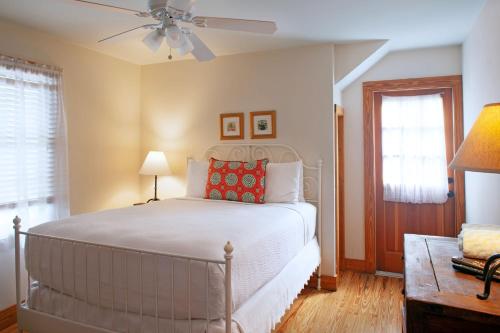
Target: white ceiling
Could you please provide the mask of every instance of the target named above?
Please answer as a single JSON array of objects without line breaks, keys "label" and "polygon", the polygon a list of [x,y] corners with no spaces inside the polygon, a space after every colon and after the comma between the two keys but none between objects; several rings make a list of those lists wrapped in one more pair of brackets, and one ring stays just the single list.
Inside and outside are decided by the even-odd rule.
[{"label": "white ceiling", "polygon": [[[210,47],[216,55],[224,55],[259,51],[318,43],[332,42],[336,43],[360,40],[385,39],[391,40],[391,49],[399,49],[458,44],[463,41],[484,4],[484,0],[299,0],[197,0],[195,14],[201,15],[277,21],[278,32],[272,36],[195,28],[197,33]],[[72,43],[138,64],[148,64],[168,61],[168,48],[164,45],[155,55],[141,43],[141,38],[148,32],[142,31],[108,44],[96,44],[97,40],[133,27],[148,23],[152,20],[81,5],[71,0],[0,0],[0,17],[58,36]],[[142,10],[146,9],[147,0],[92,0],[98,2]]]}]

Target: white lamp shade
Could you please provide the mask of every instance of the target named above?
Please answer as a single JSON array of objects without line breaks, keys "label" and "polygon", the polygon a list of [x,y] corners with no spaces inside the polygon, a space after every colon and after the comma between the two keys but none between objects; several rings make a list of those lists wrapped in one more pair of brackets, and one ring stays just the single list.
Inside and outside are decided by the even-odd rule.
[{"label": "white lamp shade", "polygon": [[160,151],[150,151],[146,157],[142,166],[138,174],[144,175],[148,175],[163,176],[171,174],[168,162],[164,153]]}]

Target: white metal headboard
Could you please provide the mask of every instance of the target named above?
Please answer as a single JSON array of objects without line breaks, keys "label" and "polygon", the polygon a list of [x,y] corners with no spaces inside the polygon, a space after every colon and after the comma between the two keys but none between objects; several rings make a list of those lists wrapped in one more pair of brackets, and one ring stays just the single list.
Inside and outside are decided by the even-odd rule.
[{"label": "white metal headboard", "polygon": [[[321,252],[322,247],[321,243],[322,233],[322,159],[316,160],[316,166],[307,164],[293,147],[283,144],[246,144],[219,144],[209,147],[204,153],[203,158],[208,159],[212,157],[221,160],[230,160],[247,161],[267,158],[270,162],[279,163],[284,163],[302,160],[303,164],[303,173],[304,199],[308,202],[314,204],[317,208],[317,224],[316,233]],[[318,288],[320,288],[321,264],[318,269]]]},{"label": "white metal headboard", "polygon": [[308,202],[318,205],[321,200],[321,178],[322,160],[316,161],[316,166],[309,165],[305,162],[294,148],[288,145],[282,144],[220,144],[209,147],[205,152],[203,158],[208,159],[212,157],[217,159],[226,160],[231,160],[246,161],[267,158],[270,162],[277,163],[284,163],[302,160],[304,169],[304,199]]}]

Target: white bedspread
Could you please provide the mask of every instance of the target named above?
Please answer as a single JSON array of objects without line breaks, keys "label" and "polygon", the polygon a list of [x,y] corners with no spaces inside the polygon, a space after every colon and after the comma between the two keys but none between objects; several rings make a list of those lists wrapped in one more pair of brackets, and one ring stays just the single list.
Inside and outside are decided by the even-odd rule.
[{"label": "white bedspread", "polygon": [[[224,255],[223,246],[229,239],[234,246],[232,279],[233,311],[237,310],[251,295],[280,272],[289,261],[315,236],[315,207],[307,203],[258,205],[219,201],[180,199],[170,199],[145,205],[76,216],[61,221],[48,223],[32,228],[29,232],[88,242],[168,254],[176,254],[207,259],[222,260]],[[188,307],[185,301],[188,290],[186,282],[189,266],[191,279],[191,318],[206,318],[205,309],[207,289],[205,264],[175,260],[144,255],[140,258],[136,255],[90,246],[76,246],[76,252],[70,242],[51,241],[39,238],[30,238],[27,248],[30,254],[26,264],[33,278],[54,289],[70,296],[109,308],[136,313],[141,313],[140,295],[142,290],[142,311],[145,315],[156,316],[156,285],[158,280],[159,290],[158,315],[162,318],[171,318],[172,309],[176,320],[188,317]],[[213,319],[222,318],[224,313],[224,266],[210,263],[208,290],[209,318]]]}]

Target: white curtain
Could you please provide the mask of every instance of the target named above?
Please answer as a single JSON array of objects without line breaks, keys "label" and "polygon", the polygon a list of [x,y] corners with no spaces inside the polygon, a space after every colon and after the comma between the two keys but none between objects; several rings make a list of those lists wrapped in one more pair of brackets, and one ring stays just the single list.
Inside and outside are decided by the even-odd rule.
[{"label": "white curtain", "polygon": [[447,200],[448,184],[443,101],[441,94],[410,96],[382,96],[382,145],[384,200],[389,201],[408,203],[443,203]]},{"label": "white curtain", "polygon": [[0,224],[0,251],[13,249],[13,218],[17,215],[22,219],[21,224],[23,230],[41,223],[69,216],[67,157],[66,128],[62,98],[62,72],[58,69],[0,55]]}]

